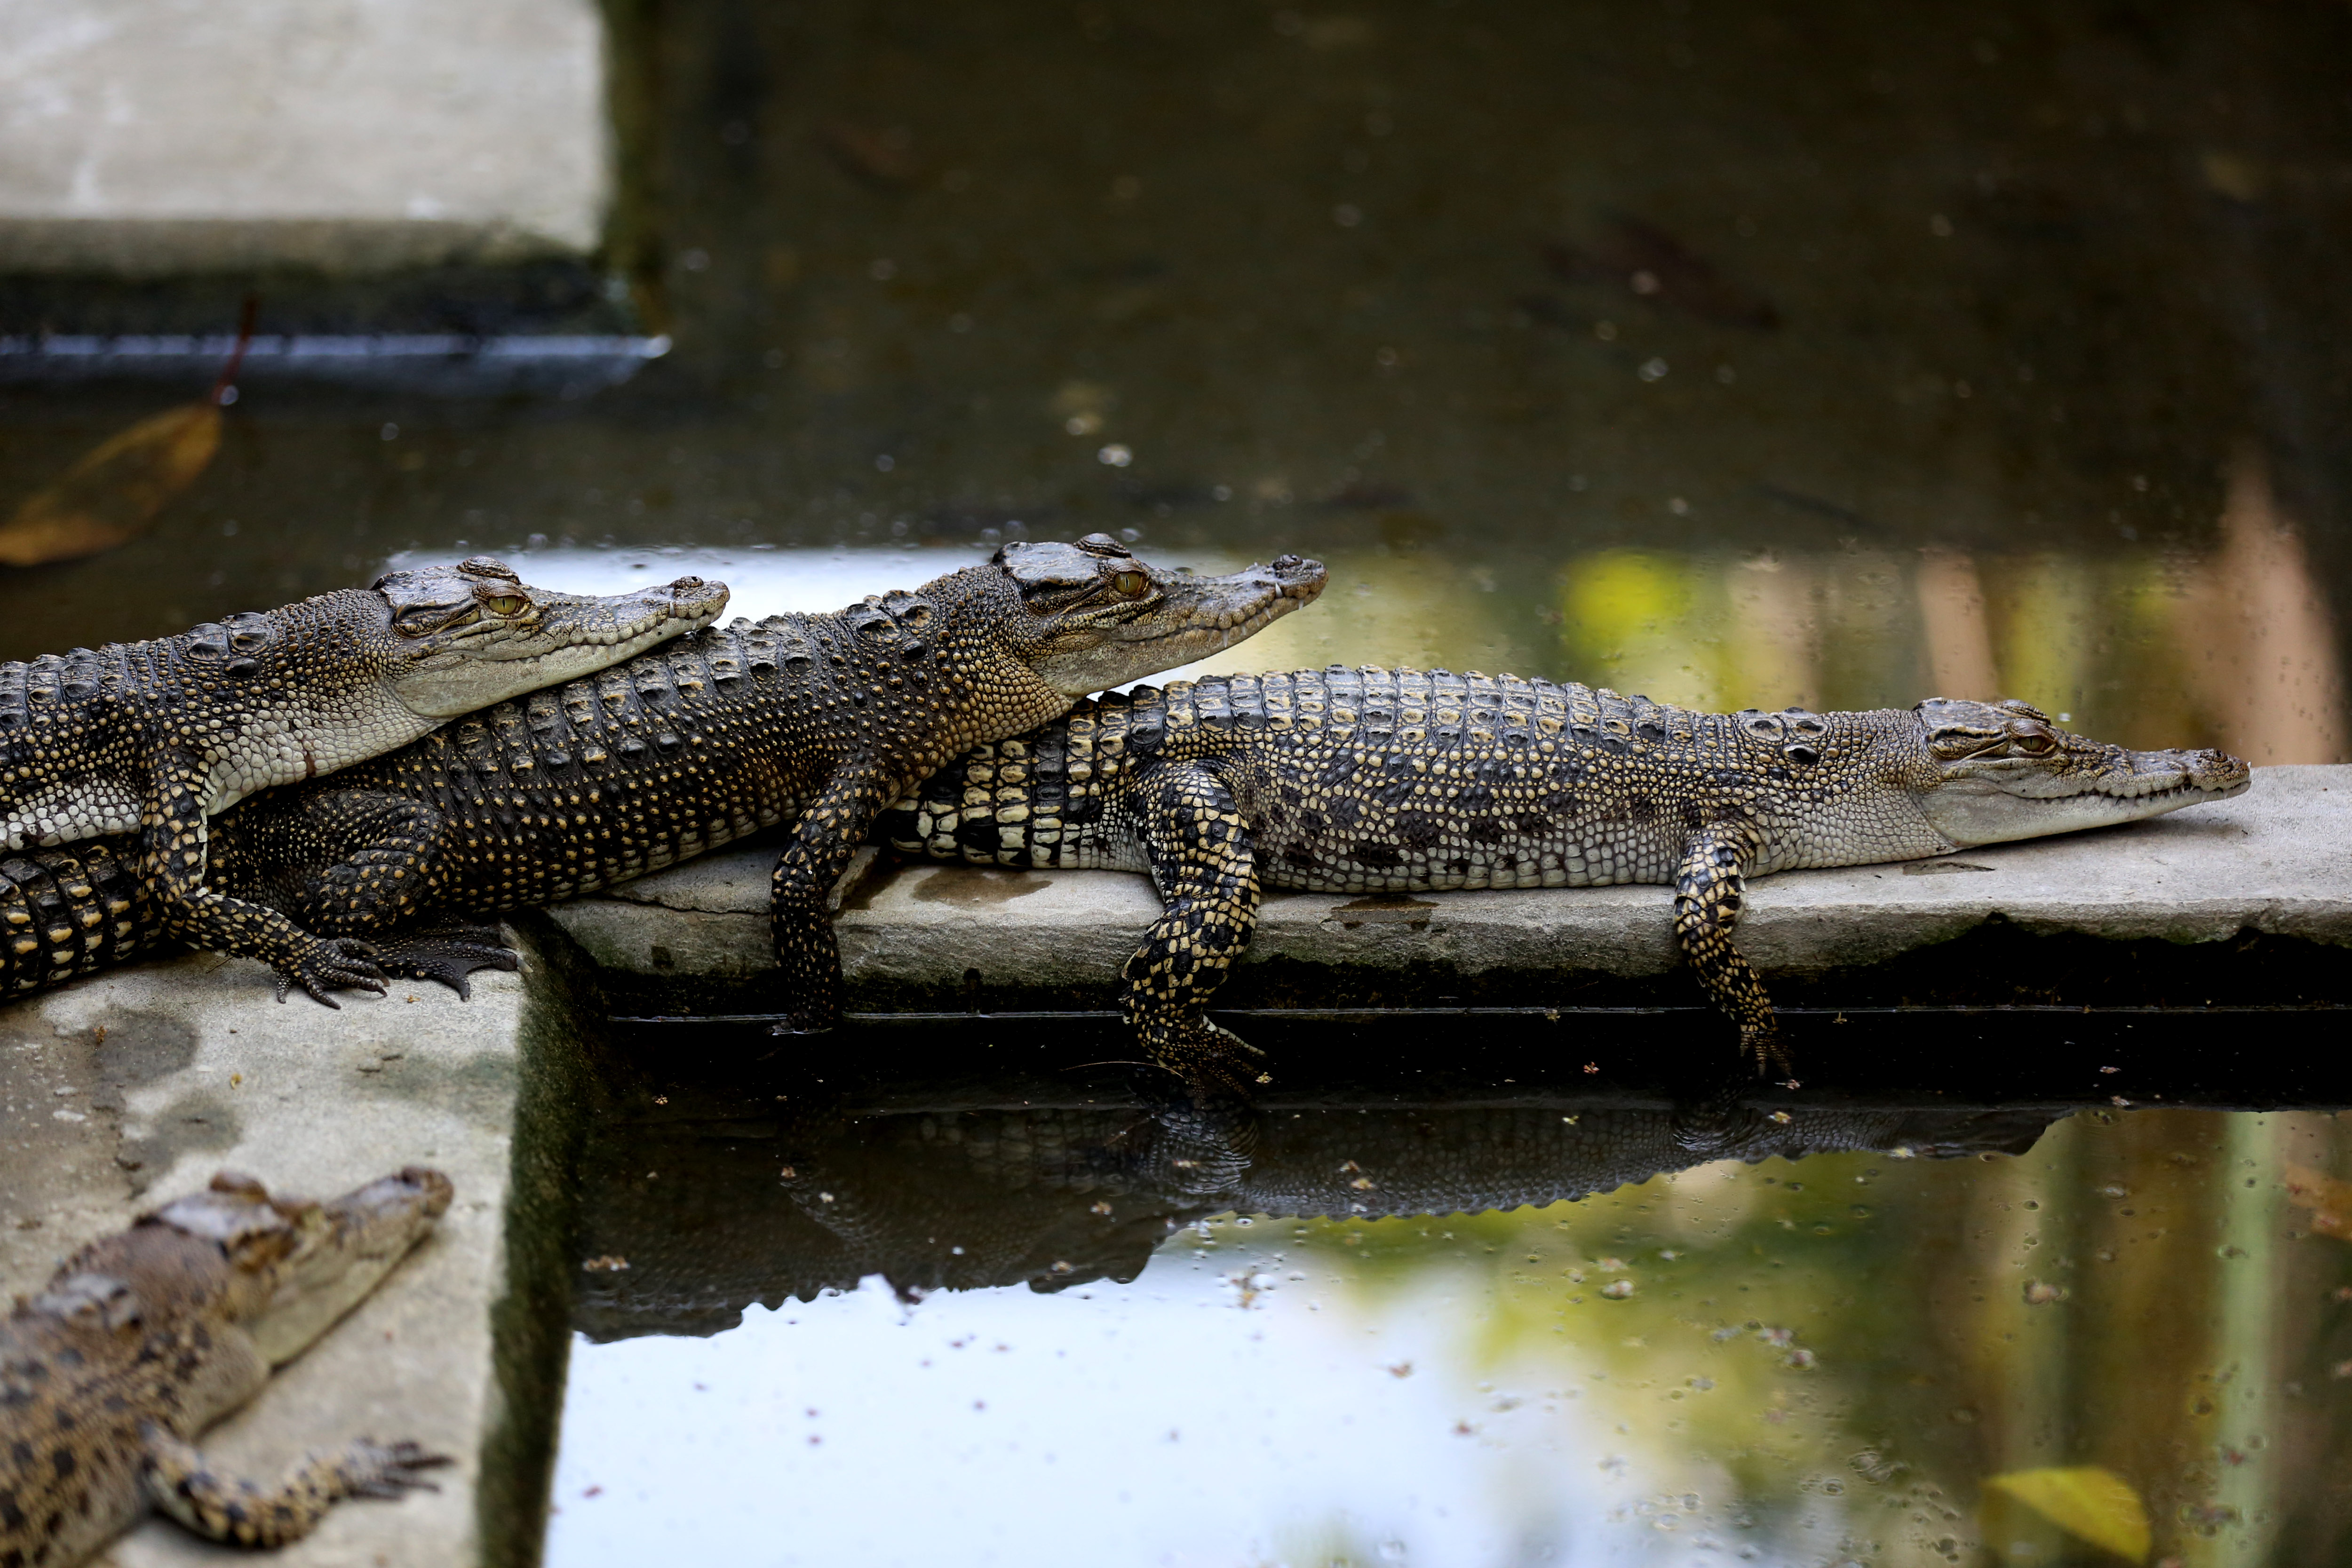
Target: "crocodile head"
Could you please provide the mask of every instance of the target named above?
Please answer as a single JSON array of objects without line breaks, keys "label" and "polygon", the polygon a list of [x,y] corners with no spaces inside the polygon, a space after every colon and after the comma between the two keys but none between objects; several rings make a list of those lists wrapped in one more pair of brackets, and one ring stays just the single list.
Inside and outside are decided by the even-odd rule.
[{"label": "crocodile head", "polygon": [[2043,712],[2021,701],[1980,702],[1932,698],[1912,710],[1920,729],[1926,763],[1911,793],[1929,826],[1958,847],[2003,842],[2137,820],[2243,793],[2251,783],[2246,762],[2216,750],[2136,752],[2095,742],[2057,727]]},{"label": "crocodile head", "polygon": [[1226,576],[1204,577],[1152,567],[1107,534],[1096,533],[1075,542],[1016,542],[1003,546],[991,564],[1015,584],[1025,616],[1009,617],[1000,634],[1011,652],[1053,689],[1071,697],[1083,696],[1207,657],[1240,642],[1289,612],[1315,601],[1328,578],[1322,563],[1286,554]]},{"label": "crocodile head", "polygon": [[389,613],[391,688],[402,704],[422,718],[445,719],[589,674],[673,637],[710,625],[728,603],[728,588],[692,576],[607,597],[573,595],[525,585],[504,563],[476,556],[455,565],[388,573],[373,585]]},{"label": "crocodile head", "polygon": [[439,1171],[410,1166],[327,1203],[272,1196],[254,1179],[224,1171],[214,1177],[208,1190],[166,1205],[141,1221],[142,1227],[161,1226],[218,1247],[229,1268],[218,1300],[221,1315],[241,1325],[273,1366],[295,1357],[373,1289],[394,1265],[426,1234],[452,1200],[452,1184]]}]

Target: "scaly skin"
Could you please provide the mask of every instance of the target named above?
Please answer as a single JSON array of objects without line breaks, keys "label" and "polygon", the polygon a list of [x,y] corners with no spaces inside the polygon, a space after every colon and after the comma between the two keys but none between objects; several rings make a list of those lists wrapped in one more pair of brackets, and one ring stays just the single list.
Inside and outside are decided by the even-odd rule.
[{"label": "scaly skin", "polygon": [[[827,616],[786,616],[704,632],[587,679],[472,715],[411,748],[320,782],[254,799],[215,824],[212,875],[217,885],[322,931],[378,942],[394,970],[463,986],[468,968],[511,962],[490,931],[449,921],[572,898],[664,868],[781,822],[798,825],[774,874],[772,931],[794,1005],[791,1031],[821,1031],[837,1018],[839,963],[824,899],[881,808],[951,755],[1061,714],[1082,694],[1219,651],[1316,597],[1325,580],[1321,565],[1290,557],[1225,578],[1160,573],[1103,535],[1076,544],[1009,544],[993,561]],[[100,858],[41,854],[0,861],[0,921],[21,910],[34,935],[20,962],[0,953],[0,984],[16,993],[136,953],[158,936],[145,906],[123,903]]]},{"label": "scaly skin", "polygon": [[[726,590],[692,580],[611,598],[585,598],[527,587],[500,563],[478,557],[456,567],[390,574],[370,589],[338,592],[165,638],[0,665],[0,848],[55,846],[103,835],[137,834],[137,873],[173,939],[269,963],[278,973],[280,999],[294,983],[331,1006],[330,987],[384,984],[363,942],[315,936],[281,914],[207,885],[208,817],[259,789],[315,777],[417,739],[460,711],[600,668],[715,619]],[[21,923],[7,934],[21,959],[35,956]]]},{"label": "scaly skin", "polygon": [[250,1547],[278,1547],[308,1533],[335,1501],[348,1496],[394,1497],[425,1484],[418,1471],[448,1461],[404,1442],[382,1446],[364,1438],[304,1459],[276,1485],[256,1485],[214,1470],[190,1440],[262,1389],[272,1368],[291,1359],[370,1292],[447,1207],[452,1187],[439,1173],[413,1166],[325,1205],[270,1197],[257,1182],[222,1173],[207,1192],[175,1201],[68,1259],[41,1293],[21,1302],[0,1328],[0,1564],[12,1568],[69,1568],[135,1522],[152,1505],[208,1540]]},{"label": "scaly skin", "polygon": [[2247,765],[2218,752],[2130,752],[2063,731],[2030,706],[1931,700],[1908,711],[1706,715],[1578,686],[1507,677],[1335,667],[1328,671],[1217,678],[1086,703],[1055,725],[961,758],[888,814],[881,834],[903,850],[988,865],[1149,871],[1167,907],[1126,969],[1124,1005],[1149,1056],[1188,1078],[1238,1089],[1258,1076],[1241,1043],[1202,1013],[1248,942],[1264,888],[1342,893],[1662,883],[1675,886],[1678,947],[1759,1068],[1787,1066],[1763,984],[1732,942],[1748,878],[1779,870],[1928,858],[1977,845],[2135,819],[2242,792]]}]

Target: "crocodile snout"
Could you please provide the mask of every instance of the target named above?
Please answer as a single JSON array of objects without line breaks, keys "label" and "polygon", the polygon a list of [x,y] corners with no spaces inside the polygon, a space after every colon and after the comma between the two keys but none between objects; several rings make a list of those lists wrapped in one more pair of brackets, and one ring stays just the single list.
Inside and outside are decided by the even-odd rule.
[{"label": "crocodile snout", "polygon": [[1289,597],[1311,598],[1319,593],[1328,580],[1328,568],[1319,561],[1293,554],[1284,554],[1274,559],[1266,569],[1276,580],[1281,593]]}]

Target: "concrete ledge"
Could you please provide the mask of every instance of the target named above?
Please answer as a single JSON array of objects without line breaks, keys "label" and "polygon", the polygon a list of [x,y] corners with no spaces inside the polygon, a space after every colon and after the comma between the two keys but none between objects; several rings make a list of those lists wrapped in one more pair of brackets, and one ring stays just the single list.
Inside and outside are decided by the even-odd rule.
[{"label": "concrete ledge", "polygon": [[42,0],[7,6],[11,46],[0,58],[0,271],[100,271],[133,277],[291,266],[361,273],[451,260],[499,261],[546,252],[583,253],[598,244],[611,185],[601,17],[592,0],[240,0],[214,5],[176,0]]},{"label": "concrete ledge", "polygon": [[[219,1167],[242,1169],[277,1188],[328,1195],[411,1163],[431,1163],[452,1177],[457,1196],[434,1235],[346,1320],[203,1442],[208,1454],[246,1473],[271,1477],[307,1448],[360,1435],[413,1439],[457,1459],[435,1493],[339,1505],[313,1537],[270,1558],[287,1568],[353,1568],[529,1559],[536,1551],[536,1509],[482,1526],[477,1490],[513,1497],[514,1478],[484,1470],[532,1468],[529,1430],[551,1393],[494,1325],[507,1299],[530,1289],[507,1244],[525,1022],[562,1016],[535,957],[520,975],[478,975],[470,1005],[437,986],[397,987],[385,1001],[357,997],[332,1013],[299,999],[278,1005],[258,964],[194,955],[85,982],[51,996],[0,1008],[0,1159],[9,1176],[0,1198],[0,1289],[13,1296],[38,1286],[66,1252],[167,1196],[200,1188]],[[216,1561],[226,1555],[163,1521],[151,1521],[97,1560],[126,1568]]]},{"label": "concrete ledge", "polygon": [[[1752,883],[1738,942],[1767,973],[1801,974],[1882,963],[2001,920],[2032,932],[2202,944],[2248,931],[2352,945],[2352,766],[2263,767],[2247,795],[2126,827],[1976,850],[1945,860],[1783,874]],[[1111,872],[1034,873],[918,864],[879,872],[851,894],[836,922],[852,994],[946,988],[1081,989],[1108,995],[1139,934],[1160,909],[1146,878]],[[1269,896],[1243,972],[1281,961],[1349,970],[1539,971],[1638,978],[1675,969],[1669,888],[1638,887],[1352,898],[1303,893]],[[596,963],[619,977],[746,983],[772,970],[765,917],[772,846],[726,851],[550,912]]]}]

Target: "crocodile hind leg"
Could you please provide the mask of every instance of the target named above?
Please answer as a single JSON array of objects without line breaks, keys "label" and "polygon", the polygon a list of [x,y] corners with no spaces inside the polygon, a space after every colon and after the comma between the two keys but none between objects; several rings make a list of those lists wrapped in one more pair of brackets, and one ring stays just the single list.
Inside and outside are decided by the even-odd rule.
[{"label": "crocodile hind leg", "polygon": [[282,910],[309,930],[373,939],[436,909],[445,890],[448,824],[441,810],[423,801],[362,788],[322,788],[262,797],[226,815],[215,829],[215,879]]},{"label": "crocodile hind leg", "polygon": [[276,909],[228,896],[206,886],[208,826],[197,770],[183,758],[159,769],[151,784],[151,799],[142,816],[142,879],[162,912],[168,935],[205,949],[263,960],[276,971],[278,999],[283,1001],[293,984],[329,1007],[339,1006],[327,991],[341,986],[383,991],[386,977],[370,960],[369,944],[352,939],[312,935]]},{"label": "crocodile hind leg", "polygon": [[209,1540],[247,1548],[274,1549],[309,1535],[336,1501],[351,1497],[398,1498],[410,1489],[437,1489],[416,1472],[452,1461],[405,1442],[383,1446],[361,1438],[332,1453],[308,1455],[271,1488],[218,1474],[209,1467],[199,1449],[152,1420],[141,1423],[142,1481],[154,1506],[191,1531]]},{"label": "crocodile hind leg", "polygon": [[1676,875],[1675,929],[1677,945],[1712,1002],[1738,1026],[1740,1047],[1760,1075],[1772,1068],[1788,1072],[1790,1061],[1779,1040],[1777,1021],[1761,979],[1731,941],[1744,904],[1744,868],[1759,849],[1752,830],[1741,826],[1719,826],[1693,835]]},{"label": "crocodile hind leg", "polygon": [[520,956],[505,945],[494,922],[440,910],[449,862],[447,818],[436,805],[404,796],[359,788],[324,789],[260,798],[228,814],[215,826],[212,861],[215,881],[284,910],[310,930],[369,939],[376,963],[390,976],[438,982],[469,997],[471,973],[488,968],[515,971]]},{"label": "crocodile hind leg", "polygon": [[1150,1060],[1192,1085],[1246,1096],[1248,1084],[1268,1081],[1252,1059],[1262,1053],[1203,1016],[1203,1010],[1251,940],[1261,894],[1251,828],[1218,775],[1197,763],[1154,768],[1136,787],[1135,797],[1154,880],[1166,907],[1124,969],[1123,1009]]}]

